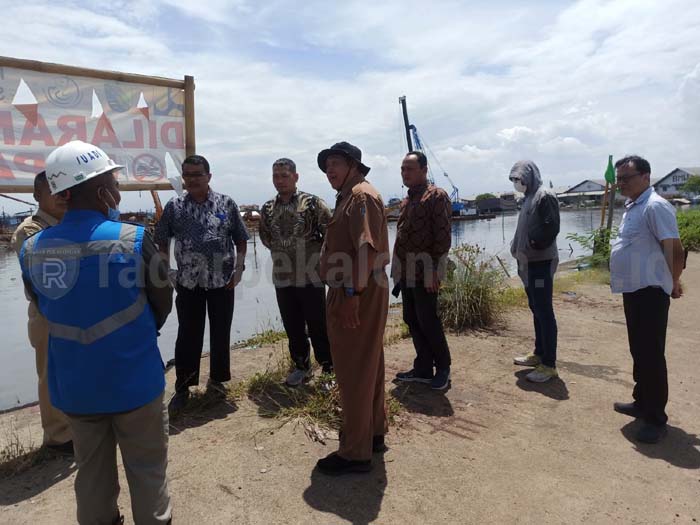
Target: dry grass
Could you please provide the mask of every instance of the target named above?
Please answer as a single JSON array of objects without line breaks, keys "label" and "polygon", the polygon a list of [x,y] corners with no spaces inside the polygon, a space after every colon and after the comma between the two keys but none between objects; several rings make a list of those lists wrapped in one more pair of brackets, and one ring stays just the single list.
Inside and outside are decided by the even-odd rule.
[{"label": "dry grass", "polygon": [[21,436],[14,418],[10,418],[8,423],[3,430],[3,445],[0,449],[0,477],[7,478],[13,477],[40,463],[47,461],[56,457],[55,453],[45,447],[36,444],[30,430],[27,430],[27,434],[25,437]]}]

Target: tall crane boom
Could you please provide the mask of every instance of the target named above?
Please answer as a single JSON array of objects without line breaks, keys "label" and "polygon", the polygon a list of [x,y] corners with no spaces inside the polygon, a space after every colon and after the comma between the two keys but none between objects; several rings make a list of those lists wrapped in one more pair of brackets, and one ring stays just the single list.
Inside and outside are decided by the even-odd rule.
[{"label": "tall crane boom", "polygon": [[450,178],[447,172],[443,172],[444,176],[445,176],[452,187],[453,190],[450,196],[452,202],[459,202],[459,191],[458,189]]}]

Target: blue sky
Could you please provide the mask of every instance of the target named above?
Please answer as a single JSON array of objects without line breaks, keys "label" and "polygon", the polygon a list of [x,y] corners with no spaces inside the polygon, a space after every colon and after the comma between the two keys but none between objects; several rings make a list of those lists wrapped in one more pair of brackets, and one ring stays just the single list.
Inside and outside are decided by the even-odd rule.
[{"label": "blue sky", "polygon": [[[332,200],[333,192],[315,164],[316,152],[341,139],[361,147],[372,170],[369,176],[386,198],[402,195],[398,165],[404,152],[398,96],[407,95],[410,116],[464,196],[490,190],[506,190],[508,169],[517,159],[530,158],[539,164],[544,177],[559,187],[602,176],[608,156],[635,152],[649,158],[656,177],[678,166],[700,166],[700,37],[700,4],[694,0],[640,1],[517,2],[399,1],[290,2],[125,0],[110,2],[4,2],[2,9],[8,23],[0,34],[0,48],[3,55],[97,68],[180,78],[187,74],[195,76],[198,152],[210,158],[214,188],[231,195],[240,203],[261,203],[273,194],[270,163],[284,155],[298,161],[301,188]],[[151,206],[150,196],[124,195],[125,209]],[[8,212],[20,209],[8,201],[1,203]]]}]

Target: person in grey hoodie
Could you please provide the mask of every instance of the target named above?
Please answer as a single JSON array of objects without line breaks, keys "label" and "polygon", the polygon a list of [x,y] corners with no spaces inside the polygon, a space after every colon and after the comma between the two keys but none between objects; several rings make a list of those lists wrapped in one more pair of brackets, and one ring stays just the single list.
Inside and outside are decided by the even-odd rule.
[{"label": "person in grey hoodie", "polygon": [[517,260],[518,272],[526,290],[529,306],[534,316],[535,340],[534,353],[514,358],[514,364],[536,367],[526,375],[526,379],[535,382],[545,382],[558,375],[556,368],[557,326],[553,308],[553,277],[558,264],[558,251],[556,240],[560,228],[559,205],[556,195],[542,186],[542,179],[538,168],[533,161],[519,161],[512,167],[509,178],[517,191],[524,193],[525,197],[522,203],[515,234],[511,244],[511,254]]}]

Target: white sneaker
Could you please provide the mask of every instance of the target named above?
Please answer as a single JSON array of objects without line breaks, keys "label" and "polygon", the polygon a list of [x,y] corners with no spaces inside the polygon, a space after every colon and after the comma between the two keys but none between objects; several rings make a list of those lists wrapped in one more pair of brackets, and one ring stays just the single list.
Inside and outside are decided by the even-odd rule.
[{"label": "white sneaker", "polygon": [[295,368],[292,372],[291,371],[284,382],[289,386],[294,387],[298,386],[304,382],[309,380],[312,376],[312,371]]},{"label": "white sneaker", "polygon": [[515,365],[526,366],[530,366],[535,367],[541,364],[541,358],[537,355],[533,353],[523,356],[515,357],[513,361]]},{"label": "white sneaker", "polygon": [[545,365],[540,364],[532,371],[526,375],[526,379],[532,382],[541,383],[546,382],[555,377],[558,377],[558,373],[555,367],[549,367]]}]

